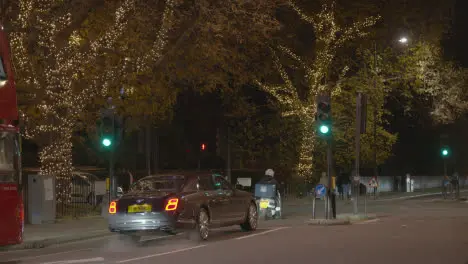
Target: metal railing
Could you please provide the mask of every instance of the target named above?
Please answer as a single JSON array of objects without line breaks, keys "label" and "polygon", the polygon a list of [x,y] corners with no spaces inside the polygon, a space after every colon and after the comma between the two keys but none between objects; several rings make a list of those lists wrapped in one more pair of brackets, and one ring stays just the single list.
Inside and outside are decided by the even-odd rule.
[{"label": "metal railing", "polygon": [[68,186],[67,191],[70,191],[67,195],[67,199],[57,200],[56,207],[56,218],[62,218],[71,217],[75,218],[92,215],[96,215],[100,214],[100,204],[102,201],[102,197],[96,195],[95,188],[95,184],[94,180],[90,178],[83,175],[78,174],[74,174],[71,178],[67,179],[65,185]]}]

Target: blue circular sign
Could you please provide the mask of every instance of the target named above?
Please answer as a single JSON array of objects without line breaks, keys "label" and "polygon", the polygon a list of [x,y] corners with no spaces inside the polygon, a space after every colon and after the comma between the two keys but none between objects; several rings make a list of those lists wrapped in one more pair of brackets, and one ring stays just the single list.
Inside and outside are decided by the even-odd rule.
[{"label": "blue circular sign", "polygon": [[325,196],[326,192],[326,188],[323,184],[319,184],[315,187],[315,191],[316,197],[323,198],[321,197]]}]

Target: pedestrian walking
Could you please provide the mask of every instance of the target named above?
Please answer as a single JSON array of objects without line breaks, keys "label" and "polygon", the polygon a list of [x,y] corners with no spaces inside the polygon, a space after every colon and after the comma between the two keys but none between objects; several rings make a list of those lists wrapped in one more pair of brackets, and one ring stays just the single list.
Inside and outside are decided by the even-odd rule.
[{"label": "pedestrian walking", "polygon": [[374,196],[374,199],[376,199],[378,184],[378,181],[376,176],[373,176],[369,182],[369,187],[370,187],[372,191],[372,195]]}]

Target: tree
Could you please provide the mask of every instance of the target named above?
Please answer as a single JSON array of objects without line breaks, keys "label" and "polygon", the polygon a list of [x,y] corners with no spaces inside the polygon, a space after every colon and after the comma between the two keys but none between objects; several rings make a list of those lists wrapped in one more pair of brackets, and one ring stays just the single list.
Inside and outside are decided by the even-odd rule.
[{"label": "tree", "polygon": [[[385,84],[389,76],[382,74],[386,72],[385,59],[388,53],[377,54],[377,65],[375,65],[374,58],[374,52],[367,50],[358,53],[363,60],[364,67],[362,67],[354,74],[342,79],[341,92],[334,97],[333,106],[334,127],[336,127],[334,134],[335,151],[334,156],[337,166],[348,171],[354,167],[355,154],[356,104],[356,94],[360,92],[367,96],[366,132],[361,137],[361,147],[360,160],[362,165],[370,167],[383,164],[392,154],[392,147],[396,143],[397,135],[393,134],[387,129],[389,112],[385,108],[385,102],[391,95],[392,90]],[[376,134],[374,139],[374,125],[376,130]],[[374,157],[374,151],[376,151],[376,157]]]},{"label": "tree", "polygon": [[452,62],[444,60],[440,48],[430,43],[421,42],[416,44],[405,53],[399,56],[396,67],[397,71],[403,76],[403,82],[406,83],[408,88],[414,91],[414,95],[420,98],[424,98],[428,104],[427,108],[430,112],[433,119],[436,123],[452,123],[464,114],[468,112],[468,89],[467,70],[459,67]]},{"label": "tree", "polygon": [[[311,177],[313,172],[313,152],[317,146],[313,128],[316,103],[315,99],[318,94],[331,92],[334,97],[341,93],[340,79],[344,76],[348,68],[344,66],[337,74],[332,68],[338,50],[357,37],[366,35],[365,30],[376,23],[377,17],[368,17],[361,22],[355,22],[349,26],[341,26],[337,19],[334,1],[325,1],[319,13],[309,16],[297,5],[293,1],[289,1],[289,6],[298,15],[300,19],[313,27],[314,32],[314,55],[310,58],[298,54],[284,45],[280,44],[271,47],[271,53],[273,57],[275,67],[283,83],[276,85],[267,85],[257,82],[264,90],[271,94],[282,109],[284,117],[295,117],[299,122],[298,127],[300,144],[299,155],[295,170],[297,174],[304,178]],[[289,62],[284,60],[285,57],[289,58]],[[291,68],[295,70],[293,75],[291,72]]]},{"label": "tree", "polygon": [[[25,128],[25,136],[32,139],[39,144],[41,148],[39,154],[42,174],[55,175],[57,179],[57,202],[68,202],[70,193],[70,180],[72,169],[72,136],[77,124],[91,99],[100,92],[101,87],[88,80],[115,79],[115,71],[99,67],[100,60],[107,54],[106,50],[114,48],[120,36],[124,34],[128,18],[133,10],[135,0],[102,2],[76,1],[46,1],[22,0],[17,3],[18,19],[12,22],[11,40],[18,80],[18,86],[20,93],[20,105]],[[89,38],[82,30],[85,26],[90,11],[94,10],[115,10],[110,20],[102,21],[107,29],[94,39]]]}]

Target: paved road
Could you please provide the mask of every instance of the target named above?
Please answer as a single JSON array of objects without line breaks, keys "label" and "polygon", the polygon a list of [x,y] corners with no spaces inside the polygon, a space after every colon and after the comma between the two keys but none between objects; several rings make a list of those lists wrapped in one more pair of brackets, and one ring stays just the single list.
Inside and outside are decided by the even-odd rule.
[{"label": "paved road", "polygon": [[298,216],[289,219],[262,223],[261,228],[253,233],[243,233],[237,228],[229,228],[213,232],[209,241],[200,244],[178,237],[149,241],[139,246],[135,246],[121,242],[114,236],[42,249],[0,253],[0,263],[43,264],[94,263],[98,264],[109,263],[221,263],[225,264],[238,263],[359,263],[423,263],[428,264],[453,263],[468,264],[468,235],[466,231],[468,226],[468,205],[464,203],[436,203],[426,200],[421,201],[400,201],[387,206],[392,209],[392,215],[382,215],[380,219],[347,226],[336,226],[332,227],[310,226],[302,224],[304,219]]}]

